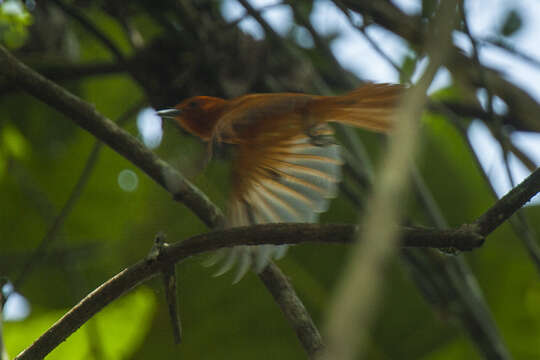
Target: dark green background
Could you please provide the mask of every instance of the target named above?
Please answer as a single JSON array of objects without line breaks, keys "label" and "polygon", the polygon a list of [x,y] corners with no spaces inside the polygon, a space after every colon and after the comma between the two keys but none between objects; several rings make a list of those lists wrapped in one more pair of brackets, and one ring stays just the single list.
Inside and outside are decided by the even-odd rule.
[{"label": "dark green background", "polygon": [[[49,359],[277,359],[296,359],[306,357],[292,330],[258,278],[250,273],[239,284],[231,285],[232,276],[212,277],[214,270],[200,265],[205,256],[197,256],[177,265],[180,308],[184,332],[183,344],[174,346],[161,281],[146,283],[110,305],[50,354]],[[207,230],[200,220],[126,160],[108,148],[104,148],[86,187],[49,250],[34,265],[32,272],[18,290],[31,304],[31,315],[23,321],[4,323],[4,336],[8,352],[13,356],[30,344],[57,319],[89,292],[125,267],[146,256],[157,232],[164,231],[172,243]],[[0,235],[0,274],[14,281],[26,260],[47,232],[80,175],[95,139],[68,119],[37,100],[9,87],[0,97]],[[392,264],[369,343],[368,359],[472,359],[480,357],[469,337],[450,314],[430,307],[412,282],[407,266],[399,258]],[[537,271],[509,225],[505,224],[490,235],[483,247],[464,255],[472,268],[508,347],[516,359],[540,358],[540,285]],[[450,226],[471,222],[495,201],[462,137],[445,118],[426,113],[422,120],[422,141],[417,162],[424,178]],[[321,324],[348,252],[348,246],[308,244],[293,247],[279,265],[288,276],[317,324]],[[228,161],[215,159],[201,174],[195,174],[196,164],[204,157],[205,145],[181,133],[170,124],[164,124],[164,141],[155,151],[189,177],[219,206],[224,206],[227,196]],[[76,22],[51,5],[64,18],[65,26],[55,33],[43,33],[44,38],[58,36],[64,43],[55,50],[63,52],[59,60],[51,48],[42,50],[28,43],[36,36],[31,27],[28,35],[20,34],[24,46],[12,45],[12,51],[39,69],[40,62],[50,60],[83,63],[114,60],[110,53]],[[139,100],[147,98],[145,91],[128,73],[92,77],[60,83],[95,106],[99,112],[114,120]],[[87,5],[83,0],[81,10],[129,56],[137,52],[130,45],[118,21],[99,5]],[[159,23],[141,0],[130,5],[131,21],[148,43],[172,30]],[[340,195],[322,217],[321,222],[356,222],[359,210],[345,197]],[[139,177],[136,191],[125,192],[118,186],[118,174],[125,169],[133,170]],[[429,225],[422,209],[411,194],[405,212],[412,223]],[[382,144],[379,136],[357,131],[376,163]],[[185,27],[176,40],[184,55],[197,46],[189,46],[192,33]],[[536,232],[540,232],[540,208],[532,205],[524,210]],[[309,54],[316,69],[328,66],[314,50]],[[139,138],[133,117],[124,127]],[[167,6],[174,6],[163,1],[163,16],[168,16]],[[200,88],[211,85],[202,77]],[[183,97],[199,85],[193,84]],[[35,25],[40,15],[33,13]],[[193,49],[193,58],[200,55]]]}]

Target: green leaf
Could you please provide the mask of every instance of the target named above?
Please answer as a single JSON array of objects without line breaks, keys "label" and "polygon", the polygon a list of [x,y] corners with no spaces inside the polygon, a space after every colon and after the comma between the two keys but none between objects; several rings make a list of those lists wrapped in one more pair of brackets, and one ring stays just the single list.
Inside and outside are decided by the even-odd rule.
[{"label": "green leaf", "polygon": [[[103,348],[103,352],[108,359],[119,359],[128,358],[139,345],[150,328],[153,313],[156,306],[156,300],[152,290],[145,288],[141,288],[136,292],[116,301],[96,317],[98,332],[100,334],[106,334],[106,336],[100,336]],[[121,336],[109,336],[112,334],[121,334]]]},{"label": "green leaf", "polygon": [[3,151],[0,150],[0,179],[2,179],[6,171],[7,166],[7,162],[5,157]]},{"label": "green leaf", "polygon": [[29,150],[29,145],[24,137],[17,128],[13,126],[8,124],[3,127],[1,137],[1,146],[4,151],[6,155],[14,157],[19,159],[23,158],[28,154]]},{"label": "green leaf", "polygon": [[441,101],[458,102],[462,104],[467,104],[471,105],[480,106],[480,104],[476,95],[474,88],[469,88],[461,86],[461,84],[455,84],[455,83],[447,87],[442,88],[431,94],[432,99]]},{"label": "green leaf", "polygon": [[42,313],[32,315],[25,320],[20,322],[6,322],[4,325],[4,337],[6,349],[9,355],[12,357],[19,353],[32,343],[36,339],[51,325],[63,315],[67,311],[57,310],[52,310]]},{"label": "green leaf", "polygon": [[[98,314],[49,354],[46,359],[69,359],[74,360],[81,359],[93,359],[99,357],[110,359],[120,359],[129,358],[142,341],[150,327],[152,317],[156,304],[156,299],[150,290],[143,288],[115,301]],[[64,314],[67,310],[54,310],[32,315],[22,322],[6,322],[4,331],[6,347],[11,356],[18,354],[28,346]]]},{"label": "green leaf", "polygon": [[31,25],[33,21],[32,15],[28,12],[21,1],[17,0],[10,0],[0,3],[0,42],[11,49],[19,47],[23,45],[28,35],[27,27]]}]

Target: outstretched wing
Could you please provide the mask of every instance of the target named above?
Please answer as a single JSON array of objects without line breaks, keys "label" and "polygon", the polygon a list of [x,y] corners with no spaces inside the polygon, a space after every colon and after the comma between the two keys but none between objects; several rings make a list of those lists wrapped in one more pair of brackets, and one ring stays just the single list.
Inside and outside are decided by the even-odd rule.
[{"label": "outstretched wing", "polygon": [[[320,125],[310,131],[310,136],[298,132],[276,131],[282,136],[261,136],[257,135],[238,145],[233,170],[233,188],[228,210],[228,227],[267,223],[290,222],[315,222],[319,214],[327,209],[329,200],[337,194],[337,185],[341,177],[340,169],[342,164],[338,145],[332,142],[314,144],[314,138],[332,139],[332,129],[326,125]],[[262,245],[260,246],[245,246],[226,249],[217,255],[219,260],[224,258],[223,265],[216,275],[224,273],[237,264],[236,282],[254,265],[255,271],[262,271],[271,258],[278,258],[284,255],[287,246]]]},{"label": "outstretched wing", "polygon": [[[315,222],[318,214],[326,210],[330,198],[335,196],[340,178],[341,163],[338,145],[327,141],[334,135],[327,122],[336,122],[377,131],[385,131],[391,128],[392,115],[404,89],[401,85],[379,84],[367,84],[343,96],[330,97],[299,94],[254,94],[231,100],[213,131],[214,140],[236,144],[238,149],[233,169],[233,190],[228,211],[228,226],[235,226],[279,222]],[[236,280],[240,279],[253,264],[256,271],[261,271],[272,257],[278,257],[284,254],[286,247],[265,245],[252,247],[238,247],[220,252],[217,257],[226,257],[218,274],[222,274],[238,264]]]}]

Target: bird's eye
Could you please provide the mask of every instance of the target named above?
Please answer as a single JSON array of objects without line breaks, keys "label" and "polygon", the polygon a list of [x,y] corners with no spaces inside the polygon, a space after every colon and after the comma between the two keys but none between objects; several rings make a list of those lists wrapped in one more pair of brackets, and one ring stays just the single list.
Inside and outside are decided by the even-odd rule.
[{"label": "bird's eye", "polygon": [[198,106],[197,102],[193,101],[192,101],[188,103],[188,107],[191,108],[196,108]]}]

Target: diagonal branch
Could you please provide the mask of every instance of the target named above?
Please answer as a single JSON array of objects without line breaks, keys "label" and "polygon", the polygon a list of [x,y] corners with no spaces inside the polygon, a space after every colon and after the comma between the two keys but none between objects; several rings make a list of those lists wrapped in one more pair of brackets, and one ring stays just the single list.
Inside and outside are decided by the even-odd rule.
[{"label": "diagonal branch", "polygon": [[[0,46],[0,70],[7,79],[44,102],[60,111],[69,117],[80,126],[89,132],[137,166],[168,191],[173,194],[174,199],[183,203],[189,208],[208,226],[212,228],[219,228],[225,221],[220,209],[216,206],[197,188],[186,179],[179,172],[142,145],[139,141],[95,110],[91,105],[59,86],[43,77],[16,59],[4,48]],[[284,312],[285,315],[296,312],[305,312],[304,317],[310,317],[304,307],[291,308],[302,302],[296,295],[296,302],[287,304],[279,304],[282,308],[291,306],[290,312]],[[275,279],[287,280],[275,272],[276,267],[266,269],[268,274],[273,273]],[[269,290],[272,285],[261,278]],[[288,318],[288,321],[294,325],[296,319]],[[291,284],[281,284],[287,286],[292,290]]]},{"label": "diagonal branch", "polygon": [[540,191],[540,168],[538,168],[521,183],[509,192],[494,205],[478,218],[474,225],[478,227],[478,233],[483,234],[489,234],[529,201],[532,197]]},{"label": "diagonal branch", "polygon": [[[15,359],[34,359],[44,357],[95,314],[112,301],[137,285],[161,273],[163,268],[169,266],[190,256],[228,246],[271,244],[295,244],[310,242],[347,243],[351,241],[353,235],[358,229],[353,225],[289,224],[267,224],[216,231],[196,236],[164,248],[158,259],[143,260],[119,273],[91,293],[59,320],[44,334]],[[404,246],[472,248],[480,246],[483,242],[483,237],[477,233],[478,226],[465,225],[458,229],[443,230],[411,228],[403,228],[401,241]],[[526,192],[531,196],[540,191],[537,181],[538,170],[512,191]],[[506,213],[506,206],[499,205],[504,197],[490,208],[476,223],[487,221],[482,219],[497,218]],[[523,204],[523,198],[511,196],[504,203],[515,208],[517,204]],[[312,340],[314,345],[318,342]]]},{"label": "diagonal branch", "polygon": [[394,112],[395,127],[390,135],[389,147],[370,201],[370,209],[362,219],[363,228],[357,234],[363,239],[352,247],[350,256],[336,290],[328,312],[326,330],[328,346],[320,356],[320,360],[341,359],[353,359],[358,356],[357,352],[365,351],[369,328],[376,312],[382,285],[389,260],[396,254],[399,234],[398,225],[402,217],[400,203],[408,186],[410,169],[416,151],[419,135],[419,120],[427,100],[426,92],[448,51],[448,46],[440,46],[440,42],[447,44],[454,26],[454,13],[455,1],[448,1],[440,4],[437,16],[434,20],[433,29],[437,36],[432,36],[427,43],[429,57],[429,64],[420,80],[404,95],[399,108]]},{"label": "diagonal branch", "polygon": [[[308,242],[350,243],[357,228],[353,225],[287,224],[267,224],[221,230],[195,236],[163,248],[157,256],[149,256],[114,276],[83,299],[51,327],[29,347],[19,354],[15,359],[39,359],[44,357],[94,315],[115,299],[139,284],[161,274],[163,270],[188,257],[205,252],[216,250],[220,248],[240,245],[283,244],[296,244]],[[402,241],[404,245],[423,246],[431,239],[439,239],[437,246],[448,246],[467,243],[472,247],[480,246],[484,239],[468,228],[442,231],[429,229],[404,228]],[[291,321],[299,336],[308,336],[301,340],[303,345],[309,342],[308,354],[319,349],[321,343],[313,333],[309,334],[304,330],[313,331],[314,327],[309,327],[309,321],[305,318],[306,310],[287,315],[288,319],[292,315],[295,320]],[[260,275],[269,282],[280,281],[270,289],[272,295],[284,299],[279,304],[299,301],[288,283],[285,289],[276,289],[276,287],[283,287],[286,279],[275,279],[284,276],[270,266]],[[303,306],[297,304],[281,309],[285,312],[296,311]]]},{"label": "diagonal branch", "polygon": [[0,47],[0,70],[8,80],[47,103],[71,118],[78,124],[106,143],[112,148],[140,168],[159,184],[174,195],[176,200],[182,201],[191,209],[209,226],[218,226],[223,219],[220,210],[214,205],[195,187],[178,172],[146,148],[128,133],[118,128],[109,120],[97,112],[92,106],[55,84],[47,80],[12,57],[4,48]]},{"label": "diagonal branch", "polygon": [[182,202],[189,208],[210,227],[218,226],[224,220],[221,212],[204,194],[175,169],[149,150],[139,141],[127,132],[99,113],[93,106],[32,70],[12,56],[5,48],[0,46],[0,70],[4,76],[21,88],[67,116],[83,128],[138,167],[173,195],[175,199]]},{"label": "diagonal branch", "polygon": [[[28,63],[31,67],[36,69],[45,76],[53,80],[58,81],[75,80],[83,77],[116,74],[123,72],[124,70],[122,66],[116,63],[106,62],[82,64],[67,62],[62,63],[64,64],[57,63],[33,62],[29,61]],[[7,93],[16,89],[15,84],[6,82],[0,82],[0,95]]]},{"label": "diagonal branch", "polygon": [[[497,71],[481,64],[466,56],[461,49],[454,44],[450,44],[451,50],[448,58],[445,63],[449,70],[461,81],[485,88],[487,82],[494,95],[498,96],[505,101],[511,110],[510,124],[521,130],[540,131],[540,125],[536,116],[540,111],[540,104],[536,101],[525,91],[506,79]],[[350,9],[359,13],[369,15],[374,22],[405,39],[414,46],[421,48],[425,42],[425,37],[429,35],[422,26],[423,20],[418,16],[408,16],[390,1],[348,0],[339,1]]]},{"label": "diagonal branch", "polygon": [[88,31],[102,43],[117,59],[120,63],[125,64],[125,59],[122,53],[118,47],[109,39],[109,37],[98,28],[81,12],[75,7],[71,5],[67,4],[60,0],[52,0],[52,2],[68,15],[75,19],[77,21]]}]

